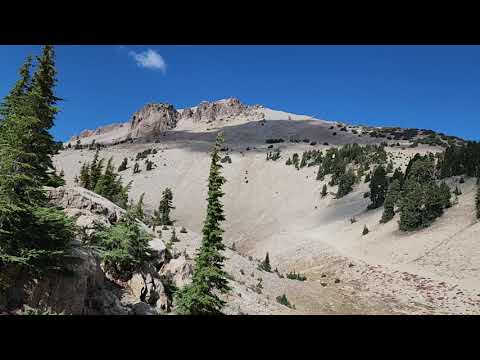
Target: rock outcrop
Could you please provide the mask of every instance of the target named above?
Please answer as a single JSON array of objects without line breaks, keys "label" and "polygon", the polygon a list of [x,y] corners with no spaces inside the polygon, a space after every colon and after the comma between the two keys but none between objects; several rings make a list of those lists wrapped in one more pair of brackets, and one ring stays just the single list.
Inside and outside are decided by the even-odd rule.
[{"label": "rock outcrop", "polygon": [[174,107],[173,105],[167,104],[147,104],[133,115],[130,122],[130,138],[147,138],[158,137],[163,132],[175,128],[180,114]]},{"label": "rock outcrop", "polygon": [[190,283],[193,273],[193,261],[186,258],[185,255],[180,255],[178,258],[172,259],[162,267],[160,274],[172,280],[172,281],[177,288],[180,288]]},{"label": "rock outcrop", "polygon": [[256,120],[262,117],[261,113],[256,111],[260,106],[252,106],[241,103],[239,99],[235,98],[227,98],[229,99],[212,102],[205,101],[200,103],[195,109],[195,112],[191,109],[184,110],[182,114],[182,118],[193,118],[193,122],[211,122],[240,116],[247,117],[251,117]]},{"label": "rock outcrop", "polygon": [[177,127],[177,123],[183,119],[191,119],[194,123],[222,121],[237,117],[255,121],[262,120],[265,116],[260,105],[248,105],[241,103],[239,99],[235,98],[228,98],[228,99],[211,102],[205,101],[200,103],[198,106],[177,111],[173,105],[165,103],[154,103],[145,105],[141,109],[134,113],[128,122],[124,123],[116,123],[97,128],[96,130],[85,130],[80,135],[72,137],[68,142],[72,147],[79,139],[82,145],[90,144],[94,141],[98,144],[105,144],[105,145],[122,143],[136,139],[149,140],[157,138],[164,133]]},{"label": "rock outcrop", "polygon": [[113,224],[118,221],[125,212],[126,211],[103,197],[93,192],[82,187],[75,186],[77,187],[63,186],[65,187],[53,188],[48,188],[47,191],[50,203],[63,208],[67,210],[67,214],[74,216],[76,215],[91,216],[98,218],[99,215]]},{"label": "rock outcrop", "polygon": [[[85,246],[79,237],[74,242],[69,253],[65,258],[65,272],[51,271],[40,278],[32,279],[20,270],[13,269],[1,269],[7,273],[12,283],[4,299],[0,299],[0,311],[18,309],[23,305],[35,309],[48,309],[51,313],[78,314],[156,314],[171,311],[171,295],[167,294],[159,270],[170,258],[163,242],[158,237],[151,240],[150,245],[155,254],[154,259],[145,265],[124,282],[115,279],[103,269],[99,253],[95,250]],[[77,226],[84,229],[87,235],[91,235],[97,223],[108,227],[116,223],[126,211],[93,192],[80,187],[47,188],[51,204],[64,208],[65,213],[75,219]],[[144,229],[151,232],[145,224],[140,223]]]}]

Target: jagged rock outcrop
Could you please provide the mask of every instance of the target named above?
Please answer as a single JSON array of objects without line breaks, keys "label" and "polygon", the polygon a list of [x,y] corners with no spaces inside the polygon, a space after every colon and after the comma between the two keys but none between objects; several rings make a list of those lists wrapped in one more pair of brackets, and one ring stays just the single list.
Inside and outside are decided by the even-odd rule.
[{"label": "jagged rock outcrop", "polygon": [[148,272],[135,273],[128,282],[128,286],[135,298],[139,299],[143,302],[155,308],[158,313],[167,312],[170,308],[171,302],[166,293],[165,288],[158,275],[155,271],[146,271]]},{"label": "jagged rock outcrop", "polygon": [[175,128],[180,115],[173,105],[167,104],[147,104],[134,114],[130,122],[130,138],[144,138],[157,137],[164,131]]},{"label": "jagged rock outcrop", "polygon": [[[125,212],[126,211],[103,197],[93,192],[82,187],[64,186],[65,187],[51,188],[47,188],[48,197],[50,202],[55,205],[63,208],[67,210],[67,214],[75,215],[80,214],[85,216],[88,215],[99,215],[103,217],[113,224],[118,221]],[[77,210],[83,210],[90,212],[88,213],[75,211]],[[77,209],[73,210],[68,210],[69,209]]]},{"label": "jagged rock outcrop", "polygon": [[255,121],[262,120],[265,116],[261,105],[248,105],[241,103],[239,99],[235,98],[228,98],[228,99],[211,102],[205,101],[200,103],[198,106],[177,111],[173,105],[165,103],[154,103],[145,105],[141,109],[134,113],[128,122],[124,123],[116,123],[100,127],[95,130],[85,130],[80,135],[72,137],[67,144],[74,146],[79,139],[82,145],[91,144],[94,139],[97,144],[111,145],[112,144],[119,144],[137,139],[148,140],[152,140],[157,138],[164,133],[177,127],[177,123],[183,119],[191,119],[195,123],[203,122],[208,123],[216,121],[222,121],[237,117]]},{"label": "jagged rock outcrop", "polygon": [[[48,309],[51,313],[80,314],[154,314],[169,312],[171,306],[171,296],[168,295],[158,270],[171,258],[161,240],[157,238],[151,240],[150,245],[155,254],[153,260],[147,263],[129,279],[123,282],[114,278],[103,269],[99,252],[82,244],[82,233],[79,238],[75,240],[69,253],[65,259],[66,271],[50,271],[40,278],[32,279],[25,273],[14,268],[2,269],[8,276],[12,285],[4,296],[0,296],[0,311],[20,309],[22,305],[37,309]],[[95,224],[111,225],[117,222],[125,211],[101,196],[80,187],[47,188],[51,203],[64,208],[65,213],[75,219],[77,226],[86,229],[86,234],[90,235],[95,229]],[[140,223],[144,229],[151,232],[145,224]]]},{"label": "jagged rock outcrop", "polygon": [[15,281],[9,290],[8,303],[3,305],[7,308],[17,308],[22,305],[37,309],[48,309],[53,313],[76,314],[128,314],[129,310],[127,306],[122,305],[117,294],[120,289],[116,289],[109,285],[101,266],[99,257],[93,250],[85,248],[77,240],[65,260],[65,271],[50,271],[40,278],[32,279],[21,271],[15,274]]},{"label": "jagged rock outcrop", "polygon": [[261,113],[257,112],[258,106],[251,106],[241,103],[239,99],[235,98],[229,98],[229,99],[212,102],[204,101],[199,104],[194,111],[190,109],[182,114],[182,118],[192,117],[194,122],[211,122],[219,120],[223,120],[238,116],[251,117],[255,119],[261,118]]}]

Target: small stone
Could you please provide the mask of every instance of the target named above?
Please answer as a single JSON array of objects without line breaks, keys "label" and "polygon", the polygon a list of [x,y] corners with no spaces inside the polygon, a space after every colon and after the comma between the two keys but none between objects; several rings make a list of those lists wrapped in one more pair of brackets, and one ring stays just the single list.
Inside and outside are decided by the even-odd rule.
[{"label": "small stone", "polygon": [[323,283],[322,281],[321,286],[326,287],[327,285],[327,283]]},{"label": "small stone", "polygon": [[340,279],[336,278],[335,281],[335,283],[340,283]]}]

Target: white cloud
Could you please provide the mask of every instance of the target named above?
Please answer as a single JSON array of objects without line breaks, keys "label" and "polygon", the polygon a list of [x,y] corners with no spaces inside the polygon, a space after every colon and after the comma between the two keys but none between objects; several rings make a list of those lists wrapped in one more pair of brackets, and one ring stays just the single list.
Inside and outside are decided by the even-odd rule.
[{"label": "white cloud", "polygon": [[161,55],[152,49],[149,49],[145,51],[138,53],[134,51],[130,51],[129,54],[132,58],[133,57],[139,67],[155,70],[161,70],[165,75],[167,65],[165,61]]}]

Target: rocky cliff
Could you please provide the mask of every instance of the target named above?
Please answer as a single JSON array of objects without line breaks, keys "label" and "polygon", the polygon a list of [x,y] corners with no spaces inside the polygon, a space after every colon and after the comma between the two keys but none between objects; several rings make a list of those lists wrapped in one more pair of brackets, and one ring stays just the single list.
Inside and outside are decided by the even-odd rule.
[{"label": "rocky cliff", "polygon": [[130,138],[143,138],[158,137],[163,132],[175,128],[180,115],[173,105],[167,104],[147,104],[133,115],[130,121]]},{"label": "rocky cliff", "polygon": [[95,130],[85,130],[77,136],[72,137],[68,142],[73,146],[79,139],[82,144],[91,144],[94,139],[96,143],[103,143],[105,144],[125,141],[129,139],[142,139],[149,140],[157,138],[167,131],[175,129],[180,121],[191,121],[195,124],[202,123],[209,123],[236,118],[255,121],[264,119],[265,115],[260,105],[248,105],[241,103],[239,99],[235,98],[228,98],[228,99],[211,102],[205,101],[200,103],[198,106],[181,110],[177,110],[173,105],[165,103],[154,103],[145,105],[141,109],[134,113],[128,122],[121,124],[113,124],[101,127]]}]

